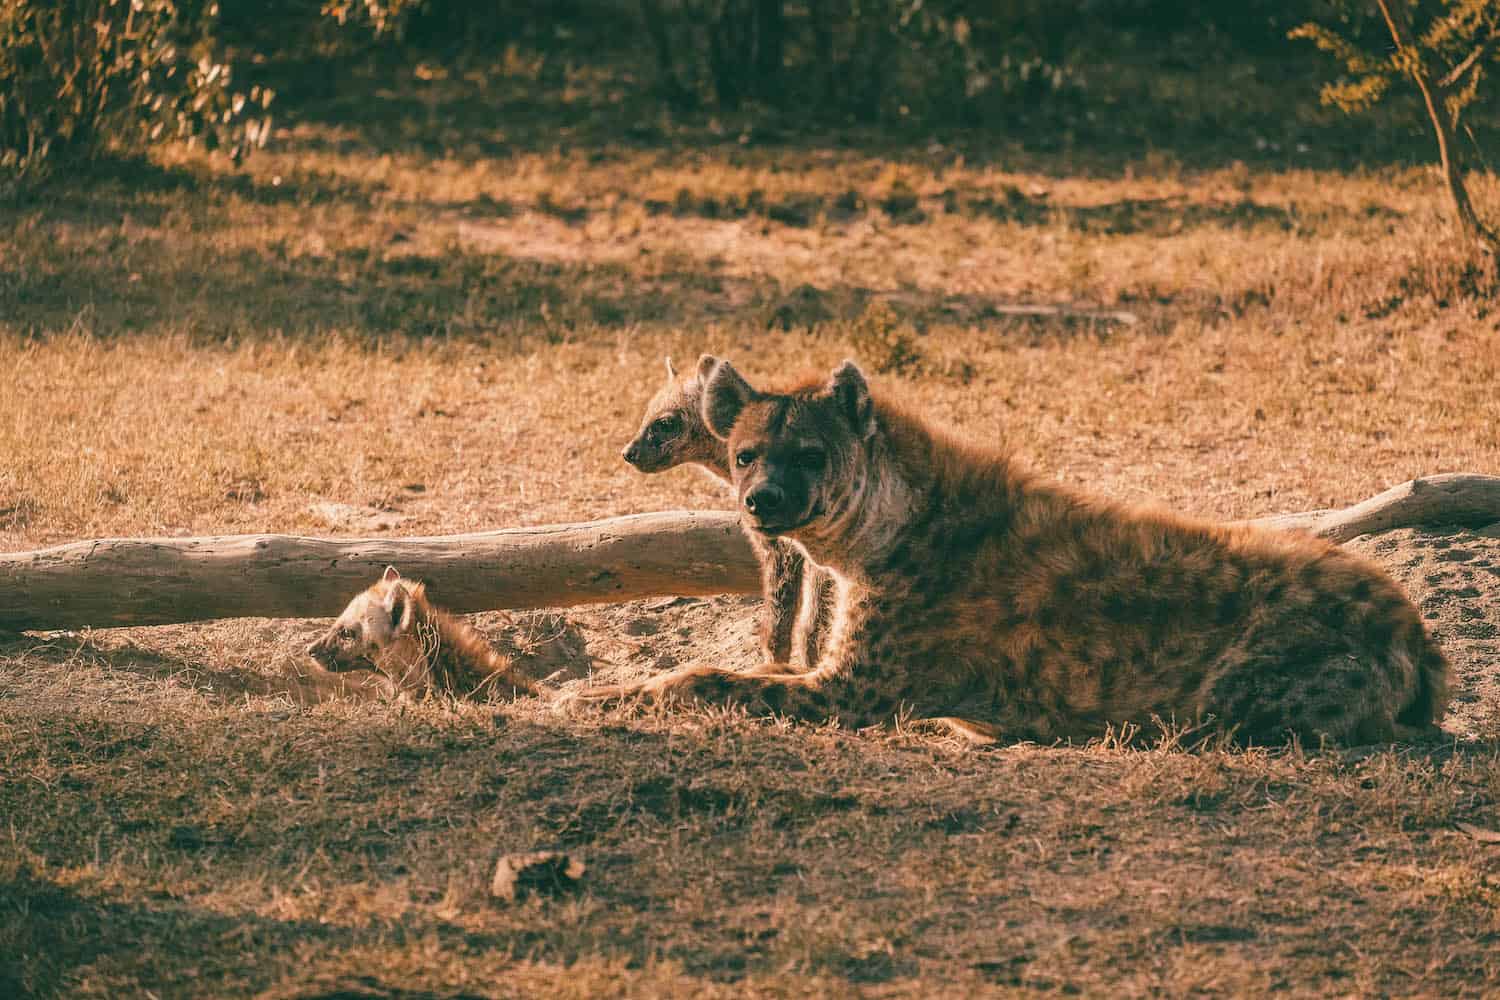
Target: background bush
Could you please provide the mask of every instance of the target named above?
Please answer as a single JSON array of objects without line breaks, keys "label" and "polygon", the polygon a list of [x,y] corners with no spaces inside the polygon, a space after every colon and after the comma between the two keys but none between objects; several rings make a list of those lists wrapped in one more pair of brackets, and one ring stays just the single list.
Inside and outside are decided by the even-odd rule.
[{"label": "background bush", "polygon": [[214,31],[219,5],[205,0],[0,0],[0,168],[17,173],[31,172],[55,159],[84,158],[168,140],[200,141],[238,157],[267,140],[272,122],[266,112],[273,95],[268,89],[234,90],[230,66],[215,55]]}]

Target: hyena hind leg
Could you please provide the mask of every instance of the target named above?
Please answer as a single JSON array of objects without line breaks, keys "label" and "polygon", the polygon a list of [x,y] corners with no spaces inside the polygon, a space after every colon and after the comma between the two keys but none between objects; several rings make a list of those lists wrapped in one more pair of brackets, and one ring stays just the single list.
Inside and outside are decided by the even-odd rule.
[{"label": "hyena hind leg", "polygon": [[1367,654],[1335,653],[1313,660],[1296,663],[1280,662],[1238,669],[1215,684],[1207,709],[1225,729],[1233,729],[1237,742],[1264,746],[1283,744],[1293,735],[1310,748],[1326,743],[1353,745],[1396,741],[1414,728],[1398,724],[1396,718],[1409,695],[1406,680],[1397,664],[1379,662]]}]

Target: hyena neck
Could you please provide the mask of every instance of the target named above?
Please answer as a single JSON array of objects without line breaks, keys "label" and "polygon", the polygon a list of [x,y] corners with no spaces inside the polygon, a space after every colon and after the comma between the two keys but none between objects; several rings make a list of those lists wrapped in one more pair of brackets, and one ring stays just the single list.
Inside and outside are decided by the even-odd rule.
[{"label": "hyena neck", "polygon": [[705,473],[722,484],[732,485],[732,477],[725,449],[721,446],[712,457],[695,459],[694,464]]},{"label": "hyena neck", "polygon": [[866,445],[867,453],[841,497],[832,503],[824,518],[807,529],[793,533],[792,538],[802,546],[813,561],[856,579],[867,577],[869,569],[882,562],[901,541],[907,530],[917,491],[912,475],[884,437],[878,435]]},{"label": "hyena neck", "polygon": [[486,639],[467,623],[422,601],[416,608],[415,630],[420,639],[432,688],[460,694],[470,693],[483,686],[489,678],[509,670],[512,664],[509,659],[496,652]]},{"label": "hyena neck", "polygon": [[[890,570],[897,551],[942,552],[960,561],[967,551],[952,548],[951,537],[957,531],[978,536],[1006,523],[1037,493],[1029,477],[999,451],[976,452],[974,448],[896,408],[877,405],[880,423],[842,504],[832,512],[818,535],[798,535],[813,561],[853,578],[869,580]],[[917,509],[937,515],[913,520]],[[910,572],[905,560],[897,560],[899,572]]]}]

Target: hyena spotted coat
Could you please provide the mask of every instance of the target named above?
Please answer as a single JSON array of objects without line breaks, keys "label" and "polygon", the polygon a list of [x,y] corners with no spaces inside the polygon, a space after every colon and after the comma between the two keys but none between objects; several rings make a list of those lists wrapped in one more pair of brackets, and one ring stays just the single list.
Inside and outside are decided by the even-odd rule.
[{"label": "hyena spotted coat", "polygon": [[[754,532],[746,532],[761,568],[765,612],[761,628],[763,653],[770,662],[789,664],[794,647],[801,651],[804,666],[815,666],[830,626],[834,602],[832,574],[808,564],[802,549],[791,540],[765,537]],[[718,363],[718,359],[704,354],[694,372],[680,377],[667,358],[665,383],[648,404],[638,433],[623,451],[624,460],[643,473],[654,474],[685,464],[694,464],[725,484],[733,484],[725,443],[708,430],[702,415],[703,381]]]},{"label": "hyena spotted coat", "polygon": [[426,595],[425,584],[404,579],[394,567],[387,567],[380,581],[354,597],[328,631],[308,646],[306,651],[321,667],[334,672],[365,670],[378,672],[391,682],[386,692],[421,696],[434,693],[468,696],[490,687],[509,693],[534,691],[533,686],[516,672],[512,661],[496,651],[473,627],[433,605]]},{"label": "hyena spotted coat", "polygon": [[1319,741],[1374,742],[1420,735],[1439,720],[1447,700],[1446,665],[1411,603],[1382,571],[1347,552],[1313,537],[1214,524],[1104,502],[1037,479],[1000,452],[960,438],[871,393],[859,368],[847,362],[828,379],[784,393],[757,392],[725,361],[706,378],[703,406],[706,426],[726,440],[746,526],[766,538],[793,538],[841,579],[834,633],[822,663],[808,675],[784,674],[770,667],[742,674],[694,666],[635,685],[583,694],[601,700],[632,696],[743,703],[753,711],[864,726],[900,716],[940,719],[975,739],[1003,735],[1044,740],[1098,735],[1110,724],[1207,723],[1233,732],[1241,742]]}]

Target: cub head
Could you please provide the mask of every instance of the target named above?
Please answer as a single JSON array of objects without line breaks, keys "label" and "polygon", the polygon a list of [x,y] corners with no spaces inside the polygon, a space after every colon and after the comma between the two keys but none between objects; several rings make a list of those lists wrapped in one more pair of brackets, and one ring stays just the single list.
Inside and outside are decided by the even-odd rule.
[{"label": "cub head", "polygon": [[867,446],[876,433],[876,417],[867,382],[858,367],[847,360],[824,382],[811,383],[786,393],[758,392],[727,362],[718,362],[705,380],[702,417],[711,432],[726,442],[734,486],[748,525],[764,535],[819,534],[828,522],[844,518],[855,499],[867,456]]},{"label": "cub head", "polygon": [[697,370],[679,379],[670,358],[666,359],[666,382],[648,404],[638,434],[621,453],[624,460],[643,473],[656,473],[690,462],[723,467],[723,446],[704,426],[702,415],[703,370],[711,370],[719,360],[704,354]]},{"label": "cub head", "polygon": [[377,670],[379,654],[413,633],[415,625],[415,604],[423,595],[424,585],[404,580],[393,566],[388,566],[379,582],[356,596],[347,606],[327,632],[307,647],[307,653],[324,668],[335,672],[361,669]]}]

